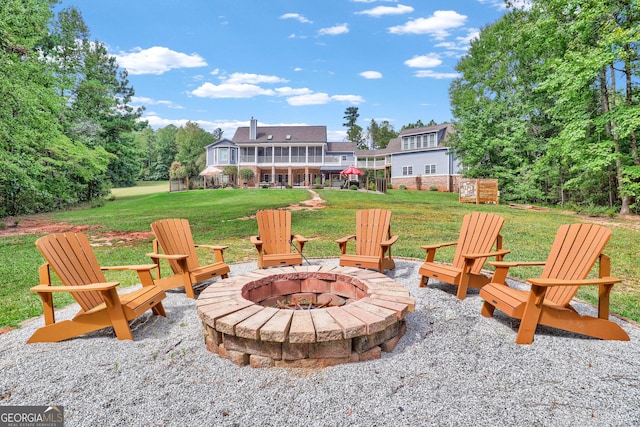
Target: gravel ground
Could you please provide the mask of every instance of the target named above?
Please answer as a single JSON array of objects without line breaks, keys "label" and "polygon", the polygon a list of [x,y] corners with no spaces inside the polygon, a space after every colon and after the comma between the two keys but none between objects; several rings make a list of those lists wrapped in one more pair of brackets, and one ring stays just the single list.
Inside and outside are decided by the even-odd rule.
[{"label": "gravel ground", "polygon": [[[389,426],[410,425],[515,426],[621,426],[640,425],[640,331],[636,324],[619,321],[632,338],[630,342],[601,341],[540,327],[532,345],[516,345],[515,340],[517,322],[497,312],[492,320],[480,316],[481,300],[474,289],[465,301],[456,300],[453,286],[437,283],[426,288],[417,288],[419,261],[399,259],[391,276],[406,286],[416,299],[416,311],[407,316],[407,332],[393,353],[384,353],[379,360],[340,365],[317,370],[239,367],[207,351],[203,343],[202,328],[193,301],[186,298],[183,292],[169,292],[164,303],[168,318],[144,315],[132,324],[135,341],[118,341],[109,330],[59,343],[26,345],[26,340],[42,322],[42,318],[30,320],[19,329],[0,335],[0,405],[64,405],[66,426],[301,426]],[[231,275],[255,269],[256,263],[232,264]],[[59,311],[58,319],[71,317],[77,309],[72,307]],[[594,314],[596,309],[586,304],[577,304],[579,312]],[[337,265],[337,260],[311,260],[312,264]]]}]

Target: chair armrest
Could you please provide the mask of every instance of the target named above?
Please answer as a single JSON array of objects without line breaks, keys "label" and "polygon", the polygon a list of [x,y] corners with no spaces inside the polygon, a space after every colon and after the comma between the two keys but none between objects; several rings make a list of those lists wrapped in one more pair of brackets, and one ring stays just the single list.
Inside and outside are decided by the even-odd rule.
[{"label": "chair armrest", "polygon": [[153,259],[158,259],[175,260],[179,260],[188,258],[188,255],[180,254],[170,255],[158,253],[153,252],[145,254]]},{"label": "chair armrest", "polygon": [[610,285],[622,282],[622,280],[614,277],[603,277],[595,279],[571,280],[554,279],[542,278],[537,278],[527,279],[527,281],[533,285],[545,287],[558,286],[573,286],[596,285]]},{"label": "chair armrest", "polygon": [[107,282],[103,283],[96,283],[87,285],[71,286],[62,285],[64,286],[38,285],[30,288],[30,291],[39,293],[42,292],[52,293],[55,292],[86,292],[101,291],[113,289],[119,285],[119,282]]},{"label": "chair armrest", "polygon": [[262,245],[263,242],[260,240],[259,236],[250,236],[250,240],[252,244],[257,245]]},{"label": "chair armrest", "polygon": [[157,267],[157,265],[155,264],[143,264],[141,265],[137,265],[115,266],[103,266],[102,265],[101,270],[109,271],[114,270],[118,271],[118,270],[141,271],[148,271],[153,269]]},{"label": "chair armrest", "polygon": [[474,254],[476,253],[466,254],[462,254],[462,257],[472,259],[474,259],[486,257],[494,257],[503,256],[511,252],[509,251],[511,250],[500,250],[496,251],[487,253],[482,253]]},{"label": "chair armrest", "polygon": [[343,244],[347,242],[347,241],[351,239],[355,239],[356,237],[356,235],[349,235],[342,238],[335,240],[335,242],[339,244]]},{"label": "chair armrest", "polygon": [[455,244],[459,243],[457,241],[453,242],[448,242],[436,244],[428,245],[422,245],[421,248],[425,250],[426,250],[426,255],[425,262],[429,263],[434,262],[435,256],[437,249],[444,247],[457,245]]},{"label": "chair armrest", "polygon": [[386,247],[388,247],[395,243],[398,239],[399,237],[398,235],[394,235],[396,236],[392,236],[390,239],[381,242],[381,246]]},{"label": "chair armrest", "polygon": [[223,251],[227,249],[228,247],[229,246],[213,245],[195,245],[196,248],[205,248],[214,250],[218,250]]},{"label": "chair armrest", "polygon": [[513,267],[524,266],[543,266],[547,263],[543,262],[517,262],[492,261],[487,263],[495,268],[495,269],[491,282],[506,285],[506,279],[508,274],[509,268]]},{"label": "chair armrest", "polygon": [[454,241],[452,242],[448,242],[436,244],[428,245],[421,245],[421,248],[425,250],[436,249],[443,247],[456,245],[458,242],[459,241]]},{"label": "chair armrest", "polygon": [[522,266],[543,266],[547,263],[545,262],[521,262],[517,261],[513,262],[495,261],[491,261],[487,263],[497,268],[506,268]]},{"label": "chair armrest", "polygon": [[228,248],[228,246],[216,245],[195,245],[196,248],[204,248],[213,250],[215,255],[216,262],[224,262],[224,256],[223,254],[224,250]]},{"label": "chair armrest", "polygon": [[301,243],[306,243],[309,239],[297,234],[296,234],[292,236],[292,240],[297,241]]}]

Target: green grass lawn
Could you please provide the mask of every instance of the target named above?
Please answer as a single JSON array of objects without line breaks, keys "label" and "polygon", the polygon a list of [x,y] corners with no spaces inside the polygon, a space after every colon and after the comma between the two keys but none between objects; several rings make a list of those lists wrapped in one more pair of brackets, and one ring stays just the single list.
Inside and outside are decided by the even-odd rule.
[{"label": "green grass lawn", "polygon": [[[311,197],[307,190],[223,189],[168,193],[168,183],[113,190],[115,199],[98,208],[70,210],[39,216],[48,220],[90,227],[84,232],[95,242],[102,238],[111,238],[111,245],[96,246],[96,255],[102,265],[137,264],[150,262],[145,255],[151,248],[150,223],[161,218],[187,218],[190,222],[196,243],[229,245],[224,258],[231,263],[257,259],[256,251],[247,238],[258,231],[255,219],[246,219],[260,209],[276,208],[297,205]],[[587,222],[594,220],[558,210],[538,211],[520,210],[501,205],[476,205],[459,203],[457,194],[392,190],[386,195],[356,191],[317,190],[326,202],[321,210],[293,210],[293,231],[311,239],[305,247],[305,256],[314,258],[339,256],[339,249],[334,240],[354,232],[356,211],[365,208],[384,208],[393,211],[392,233],[401,236],[393,248],[394,256],[422,259],[425,255],[420,245],[456,240],[463,215],[473,211],[490,211],[505,217],[503,229],[504,247],[513,251],[504,259],[530,261],[545,260],[558,226],[574,222]],[[43,313],[38,295],[29,292],[29,288],[38,283],[37,267],[44,261],[33,244],[39,235],[0,236],[0,326],[17,326],[21,321]],[[637,260],[639,231],[628,224],[627,220],[607,219],[614,234],[605,251],[612,258],[612,274],[623,279],[623,283],[614,287],[611,304],[614,313],[640,321],[640,295],[638,289],[640,270]],[[137,275],[124,272],[109,272],[106,279],[120,281],[127,285],[136,283]],[[540,270],[530,267],[511,270],[512,275],[521,278],[538,276]],[[597,297],[597,288],[580,290],[578,297],[593,303]],[[439,251],[436,261],[451,262],[454,248]],[[132,235],[139,232],[148,233],[137,239],[127,241],[112,237]],[[67,296],[57,295],[57,306],[63,306],[73,301]],[[203,250],[202,262],[210,261],[213,255]]]}]

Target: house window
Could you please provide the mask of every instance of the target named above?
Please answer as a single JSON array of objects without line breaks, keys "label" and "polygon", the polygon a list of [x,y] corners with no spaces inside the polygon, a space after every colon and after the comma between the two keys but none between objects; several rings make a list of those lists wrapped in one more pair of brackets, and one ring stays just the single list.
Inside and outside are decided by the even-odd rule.
[{"label": "house window", "polygon": [[345,155],[342,156],[342,161],[346,161],[347,160],[347,156]]},{"label": "house window", "polygon": [[404,166],[402,170],[402,174],[406,176],[409,175],[413,175],[412,166]]},{"label": "house window", "polygon": [[291,147],[291,161],[295,163],[304,163],[306,160],[306,147]]},{"label": "house window", "polygon": [[433,148],[437,146],[437,142],[436,135],[435,133],[431,133],[427,135],[428,139],[428,142],[427,147],[429,148]]},{"label": "house window", "polygon": [[424,173],[427,174],[436,174],[436,164],[426,164],[425,167]]},{"label": "house window", "polygon": [[228,164],[229,162],[228,152],[228,148],[220,148],[219,151],[219,164]]},{"label": "house window", "polygon": [[275,162],[280,163],[287,163],[289,160],[289,147],[274,147],[275,161]]},{"label": "house window", "polygon": [[255,161],[255,147],[241,147],[240,150],[240,161],[243,163],[254,163]]},{"label": "house window", "polygon": [[403,137],[402,140],[402,150],[408,150],[409,148],[409,138],[407,137]]},{"label": "house window", "polygon": [[262,182],[268,183],[269,181],[270,183],[270,175],[268,174],[263,174]]},{"label": "house window", "polygon": [[411,149],[415,149],[416,147],[416,138],[415,136],[411,136],[410,139],[409,148]]}]

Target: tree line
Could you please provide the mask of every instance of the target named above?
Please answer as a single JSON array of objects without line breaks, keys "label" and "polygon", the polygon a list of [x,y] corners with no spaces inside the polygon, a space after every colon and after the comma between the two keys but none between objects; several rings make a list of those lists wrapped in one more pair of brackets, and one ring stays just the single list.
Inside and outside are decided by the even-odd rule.
[{"label": "tree line", "polygon": [[450,85],[450,96],[456,134],[451,140],[451,145],[461,160],[468,176],[499,178],[502,200],[555,204],[566,204],[609,207],[625,214],[640,207],[640,161],[637,144],[637,134],[640,129],[639,82],[640,64],[638,50],[640,8],[636,0],[531,0],[529,9],[513,8],[496,22],[482,29],[478,38],[473,41],[468,52],[455,66],[460,76]]},{"label": "tree line", "polygon": [[[346,139],[350,142],[355,143],[359,150],[377,150],[386,148],[390,141],[398,136],[399,132],[395,130],[393,125],[389,121],[384,120],[379,123],[374,119],[371,120],[365,131],[357,122],[360,115],[358,107],[353,106],[345,108],[344,117],[345,122],[342,126],[347,127]],[[416,122],[407,124],[401,127],[400,132],[406,129],[410,129],[437,125],[439,124],[432,119],[425,125],[419,118]]]},{"label": "tree line", "polygon": [[0,134],[0,217],[53,210],[84,202],[98,203],[108,194],[111,187],[133,185],[137,179],[167,179],[171,163],[182,160],[188,174],[196,173],[197,162],[203,163],[204,147],[221,136],[221,130],[209,134],[193,122],[179,128],[170,126],[155,132],[140,120],[143,108],[130,105],[135,92],[128,80],[127,71],[120,68],[103,43],[90,37],[90,32],[78,9],[71,7],[52,13],[57,0],[3,0],[0,6]]},{"label": "tree line", "polygon": [[[502,200],[536,203],[615,207],[621,214],[640,210],[640,159],[636,138],[640,127],[639,87],[640,61],[638,46],[640,35],[638,0],[531,0],[527,9],[512,7],[498,21],[483,28],[455,67],[459,74],[449,88],[455,132],[448,142],[470,177],[499,178]],[[164,180],[172,173],[194,177],[205,166],[204,147],[221,139],[222,131],[207,132],[192,121],[181,127],[171,125],[155,131],[140,119],[144,108],[130,105],[135,92],[128,80],[127,71],[120,68],[103,43],[92,38],[79,10],[71,7],[52,13],[57,0],[3,0],[0,4],[0,194],[0,217],[59,209],[78,203],[99,203],[112,186],[133,185],[137,179]],[[347,107],[344,116],[347,138],[361,149],[382,149],[399,134],[389,122],[371,120],[366,129],[358,126],[358,107]],[[419,120],[400,129],[426,126]]]}]

